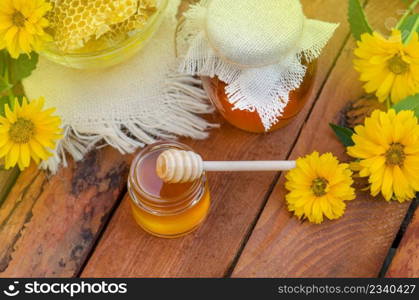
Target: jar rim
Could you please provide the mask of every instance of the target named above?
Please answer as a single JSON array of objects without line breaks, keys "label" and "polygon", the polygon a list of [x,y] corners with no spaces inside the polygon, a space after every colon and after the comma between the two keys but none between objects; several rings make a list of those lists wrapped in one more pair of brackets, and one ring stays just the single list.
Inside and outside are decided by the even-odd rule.
[{"label": "jar rim", "polygon": [[[99,50],[90,52],[76,53],[63,53],[59,51],[55,51],[52,47],[46,47],[39,53],[43,53],[47,55],[58,55],[67,57],[72,58],[99,58],[122,50],[131,46],[131,45],[136,44],[138,40],[142,38],[142,34],[146,32],[152,28],[160,19],[165,12],[168,6],[169,0],[158,0],[161,2],[161,6],[159,6],[155,14],[153,14],[142,29],[134,31],[135,33],[134,35],[115,45]],[[53,42],[48,44],[51,45],[55,43]]]},{"label": "jar rim", "polygon": [[[206,184],[206,177],[204,173],[197,181],[196,179],[189,189],[182,194],[175,197],[165,198],[165,199],[170,200],[170,204],[166,201],[164,201],[159,197],[150,193],[141,186],[137,179],[138,170],[139,170],[138,166],[141,164],[142,160],[150,154],[156,151],[167,148],[168,149],[175,148],[188,151],[194,151],[189,146],[175,141],[161,141],[146,147],[139,152],[132,162],[129,173],[128,184],[128,191],[133,201],[148,212],[158,215],[167,215],[178,214],[198,203],[200,198],[199,193],[203,193],[203,188]],[[143,202],[150,202],[154,208],[160,205],[164,205],[165,208],[176,207],[182,206],[180,209],[174,209],[173,211],[167,210],[163,213],[161,211],[154,209],[145,203]],[[136,197],[135,192],[145,199],[149,201],[141,201]]]}]

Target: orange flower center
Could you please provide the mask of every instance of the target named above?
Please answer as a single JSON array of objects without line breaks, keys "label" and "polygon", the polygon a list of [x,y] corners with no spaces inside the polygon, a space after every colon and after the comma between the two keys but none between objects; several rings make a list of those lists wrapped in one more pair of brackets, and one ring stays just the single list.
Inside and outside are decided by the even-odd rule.
[{"label": "orange flower center", "polygon": [[20,27],[24,27],[26,19],[26,17],[19,11],[15,11],[12,17],[12,21],[15,26]]},{"label": "orange flower center", "polygon": [[401,75],[409,71],[409,64],[405,62],[399,54],[396,55],[388,61],[388,67],[390,71],[397,75]]},{"label": "orange flower center", "polygon": [[9,130],[9,137],[11,141],[17,144],[24,144],[29,142],[34,135],[35,133],[35,126],[33,122],[29,120],[21,118],[18,118],[16,122],[12,124]]},{"label": "orange flower center", "polygon": [[311,188],[316,197],[320,197],[325,195],[326,194],[326,190],[328,183],[328,181],[324,178],[319,177],[319,178],[314,179],[312,182]]},{"label": "orange flower center", "polygon": [[404,147],[402,144],[398,143],[395,143],[391,144],[389,149],[386,153],[385,155],[386,159],[386,164],[392,166],[403,166],[404,161],[406,157],[406,155],[404,151]]}]

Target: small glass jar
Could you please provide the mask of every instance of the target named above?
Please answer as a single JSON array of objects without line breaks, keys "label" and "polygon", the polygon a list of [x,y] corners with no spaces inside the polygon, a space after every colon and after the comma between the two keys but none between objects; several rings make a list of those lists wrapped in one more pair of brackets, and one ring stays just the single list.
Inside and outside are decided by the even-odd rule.
[{"label": "small glass jar", "polygon": [[64,53],[58,49],[54,42],[48,43],[45,48],[40,54],[53,62],[69,67],[77,69],[100,69],[113,66],[129,59],[144,47],[161,25],[168,5],[168,0],[156,0],[157,11],[147,20],[147,24],[142,28],[129,33],[127,38],[114,46],[103,49],[96,50],[88,50],[71,53]]},{"label": "small glass jar", "polygon": [[176,149],[192,151],[190,147],[177,142],[159,142],[143,149],[134,160],[131,166],[128,181],[128,189],[133,216],[137,223],[147,232],[155,236],[166,238],[176,238],[187,234],[195,230],[205,220],[210,208],[210,195],[205,174],[193,182],[174,184],[165,183],[156,175],[156,162],[159,155],[164,151],[170,149]]},{"label": "small glass jar", "polygon": [[[217,77],[212,78],[208,77],[201,77],[203,86],[211,101],[225,120],[234,126],[248,132],[257,133],[262,133],[266,132],[258,113],[255,111],[252,112],[238,109],[233,110],[234,105],[229,102],[225,90],[226,84]],[[268,132],[274,131],[284,127],[290,123],[304,107],[310,96],[314,85],[317,67],[316,62],[307,65],[307,71],[304,79],[300,87],[290,92],[289,101],[282,116],[278,118],[278,122],[271,127]]]}]

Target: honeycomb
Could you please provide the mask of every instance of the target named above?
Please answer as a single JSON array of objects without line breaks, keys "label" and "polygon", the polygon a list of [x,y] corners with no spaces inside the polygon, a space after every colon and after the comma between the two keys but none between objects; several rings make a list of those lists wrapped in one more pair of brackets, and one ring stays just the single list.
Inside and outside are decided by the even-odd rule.
[{"label": "honeycomb", "polygon": [[[140,28],[144,27],[150,15],[154,14],[156,10],[155,6],[142,6],[140,5],[136,14],[133,15],[124,21],[113,25],[111,25],[109,32],[105,34],[104,38],[107,40],[116,40],[122,37],[127,33]],[[147,1],[142,1],[145,2]]]},{"label": "honeycomb", "polygon": [[114,40],[120,40],[128,33],[134,30],[144,27],[148,19],[156,10],[156,5],[155,0],[48,0],[53,6],[52,11],[47,16],[50,22],[50,27],[56,44],[59,49],[64,52],[77,52],[87,45],[105,45],[100,40],[103,38],[108,43]]}]

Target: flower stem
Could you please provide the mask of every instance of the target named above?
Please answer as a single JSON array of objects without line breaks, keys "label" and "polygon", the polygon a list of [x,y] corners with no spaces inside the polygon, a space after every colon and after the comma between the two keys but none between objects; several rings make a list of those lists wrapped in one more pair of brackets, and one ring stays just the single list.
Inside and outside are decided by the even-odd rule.
[{"label": "flower stem", "polygon": [[7,93],[9,105],[10,108],[13,109],[14,102],[15,96],[13,92],[13,85],[11,82],[10,77],[11,79],[10,66],[10,61],[7,57],[7,60],[5,70],[4,79],[9,86],[11,86],[11,88],[7,89]]},{"label": "flower stem", "polygon": [[418,17],[413,27],[411,28],[413,28],[410,33],[407,37],[404,42],[406,44],[408,44],[415,33],[416,32],[419,25],[419,19]]},{"label": "flower stem", "polygon": [[404,14],[397,24],[396,27],[398,30],[401,26],[405,20],[412,12],[419,3],[419,0],[414,0]]},{"label": "flower stem", "polygon": [[[7,95],[9,99],[9,106],[11,109],[13,105],[14,97],[15,97],[12,90],[13,86],[12,88],[7,89]],[[5,83],[11,86],[11,84],[9,80],[9,72],[7,66],[5,72],[4,76],[4,80],[7,82]]]}]

